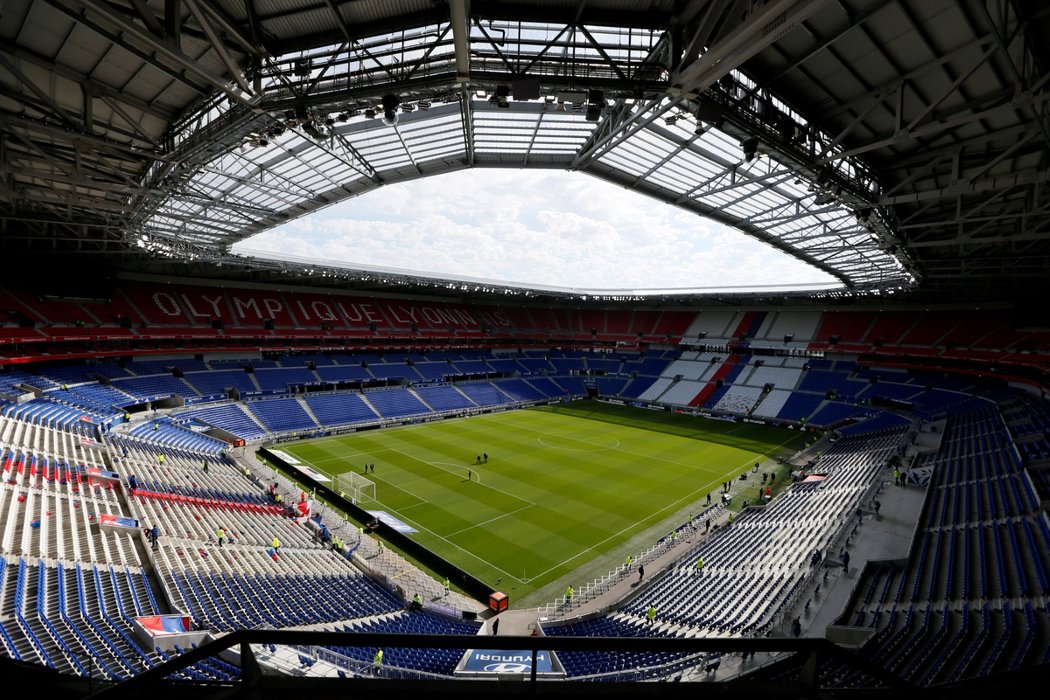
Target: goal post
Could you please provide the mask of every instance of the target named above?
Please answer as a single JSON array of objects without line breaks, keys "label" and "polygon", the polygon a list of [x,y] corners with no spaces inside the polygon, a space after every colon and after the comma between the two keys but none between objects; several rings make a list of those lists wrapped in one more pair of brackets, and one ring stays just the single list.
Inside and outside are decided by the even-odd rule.
[{"label": "goal post", "polygon": [[336,486],[339,493],[343,498],[349,497],[352,503],[357,504],[376,500],[375,482],[355,472],[347,472],[336,477]]}]

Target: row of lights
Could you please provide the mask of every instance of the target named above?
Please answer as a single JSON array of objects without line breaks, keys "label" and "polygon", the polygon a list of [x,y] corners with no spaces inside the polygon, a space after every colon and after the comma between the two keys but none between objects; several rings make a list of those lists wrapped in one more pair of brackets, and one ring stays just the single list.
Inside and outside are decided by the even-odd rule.
[{"label": "row of lights", "polygon": [[[399,122],[399,110],[407,113],[415,110],[428,111],[432,103],[427,98],[414,103],[402,103],[400,97],[392,93],[382,96],[380,105],[363,109],[348,109],[335,115],[313,116],[307,112],[305,105],[299,105],[293,110],[285,111],[283,121],[277,121],[264,131],[249,134],[242,146],[264,147],[290,129],[298,127],[314,140],[323,140],[329,136],[334,126],[360,114],[370,119],[380,117],[385,125],[394,126]],[[556,104],[566,112],[584,113],[587,121],[597,122],[606,106],[605,96],[602,90],[591,90],[586,92],[562,92],[544,96],[544,101],[549,104]],[[476,97],[487,100],[498,108],[510,108],[511,88],[507,85],[499,85],[491,95],[485,90],[476,90]],[[633,104],[642,96],[639,89],[624,100],[625,104]]]}]

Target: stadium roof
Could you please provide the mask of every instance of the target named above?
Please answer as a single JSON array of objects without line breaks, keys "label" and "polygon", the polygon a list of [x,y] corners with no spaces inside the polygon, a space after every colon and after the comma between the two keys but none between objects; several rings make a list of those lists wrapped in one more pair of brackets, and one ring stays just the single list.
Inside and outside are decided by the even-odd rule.
[{"label": "stadium roof", "polygon": [[[0,121],[2,243],[7,254],[89,254],[117,269],[216,273],[300,278],[314,266],[241,259],[230,252],[232,244],[297,217],[388,184],[468,168],[549,168],[579,171],[730,225],[836,277],[848,294],[906,293],[928,299],[1012,299],[1045,291],[1050,274],[1050,197],[1047,193],[1050,6],[1036,0],[985,2],[854,0],[652,0],[530,1],[333,0],[6,0],[0,19]],[[341,283],[353,287],[427,286],[431,281],[388,272],[344,274]],[[474,285],[478,291],[503,292],[495,285]]]}]

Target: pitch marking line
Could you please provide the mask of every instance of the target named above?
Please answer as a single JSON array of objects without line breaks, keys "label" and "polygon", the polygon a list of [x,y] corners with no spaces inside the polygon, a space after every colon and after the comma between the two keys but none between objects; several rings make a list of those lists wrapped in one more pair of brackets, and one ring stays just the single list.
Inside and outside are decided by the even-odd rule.
[{"label": "pitch marking line", "polygon": [[[524,584],[546,575],[555,570],[562,567],[590,551],[621,535],[633,528],[641,524],[646,524],[651,520],[653,516],[637,522],[582,550],[562,562],[551,567],[545,571],[525,579],[520,578],[470,551],[453,542],[446,537],[439,534],[417,522],[409,520],[410,524],[414,525],[418,530],[428,533],[434,537],[446,543],[451,547],[463,553],[468,557],[477,561],[503,574],[508,578]],[[664,507],[660,512],[666,511],[689,499],[695,495],[706,491],[717,482],[712,481],[701,488],[695,490],[679,499]],[[434,466],[440,469],[437,465],[426,461],[392,448],[382,448],[378,450],[372,451],[368,454],[378,453],[384,451],[393,451],[429,465]],[[420,503],[405,507],[412,508],[429,502],[404,489],[395,486],[394,487],[418,499]],[[528,503],[530,507],[537,504],[500,489],[493,489],[521,501]],[[388,508],[396,513],[401,513],[405,508],[395,509],[386,506],[380,500],[374,500],[378,505]],[[797,436],[793,436],[775,446],[771,452],[793,440]],[[519,425],[518,429],[525,429],[535,433],[546,434],[541,431],[533,429],[523,428]],[[750,458],[736,468],[740,469],[751,463]],[[345,460],[345,457],[334,458],[334,457],[329,460]],[[679,463],[664,460],[659,460],[675,464]],[[626,450],[620,450],[632,454],[637,454]],[[384,481],[383,483],[392,486],[389,482]]]},{"label": "pitch marking line", "polygon": [[[622,444],[618,438],[613,438],[616,444],[610,445],[603,445],[567,435],[561,435],[549,433],[544,433],[536,438],[537,442],[549,448],[572,452],[592,452],[596,450],[618,450]],[[589,447],[581,448],[566,447],[559,445],[551,444],[546,440],[559,440],[566,439],[578,443],[582,443]]]},{"label": "pitch marking line", "polygon": [[[630,525],[602,540],[582,550],[560,563],[555,565],[547,570],[534,575],[531,579],[535,579],[544,576],[557,569],[569,563],[590,551],[620,536],[639,525],[648,524],[653,518],[661,513],[676,510],[679,505],[708,490],[715,482],[711,481],[702,488],[697,489],[672,502],[653,515]],[[741,469],[752,463],[750,458],[729,473]],[[794,439],[789,438],[775,447],[779,447]]]},{"label": "pitch marking line", "polygon": [[[393,448],[386,448],[387,450],[395,452],[413,460],[446,472],[454,475],[461,474],[463,469],[470,469],[470,466],[464,467],[454,463],[444,462],[431,462]],[[536,503],[512,493],[503,490],[493,486],[478,482],[478,485],[486,489],[504,494],[509,497],[532,506],[538,505]],[[451,465],[455,468],[448,468],[440,465]]]},{"label": "pitch marking line", "polygon": [[[468,557],[502,574],[507,578],[523,584],[527,583],[529,579],[524,579],[520,578],[472,552],[453,542],[446,537],[430,529],[419,523],[405,517],[406,521],[414,526],[421,532],[425,532],[437,539],[443,541],[450,547],[459,551]],[[401,514],[399,510],[388,507],[380,501],[376,501],[377,504],[396,513]]]},{"label": "pitch marking line", "polygon": [[[470,558],[502,574],[507,578],[523,584],[527,583],[528,579],[522,579],[457,544],[446,537],[409,518],[403,518],[408,523],[415,527],[418,531],[427,533]],[[406,507],[394,508],[377,499],[372,502],[378,506],[402,516],[407,509],[429,504],[428,500],[421,498],[407,489],[396,486],[385,480],[380,480],[382,484],[399,490],[417,499],[418,503]],[[430,463],[399,451],[393,448],[384,448],[376,451],[394,451],[428,465],[435,466]],[[502,492],[528,504],[517,510],[523,510],[536,504],[508,493]],[[508,513],[496,517],[503,517],[510,514]],[[307,465],[313,465],[303,460]]]},{"label": "pitch marking line", "polygon": [[495,516],[485,521],[468,526],[454,532],[450,533],[446,536],[450,538],[472,529],[486,525],[500,519],[514,515],[519,512],[533,507],[536,504],[529,504],[512,511]]},{"label": "pitch marking line", "polygon": [[[603,445],[597,447],[611,451],[615,451],[623,454],[642,458],[651,462],[656,462],[694,469],[696,465],[684,463],[647,454],[637,452],[623,448],[618,438],[614,438],[618,443],[615,447],[611,447]],[[519,427],[518,430],[527,431],[540,434],[535,438],[538,443],[552,449],[573,452],[584,452],[590,450],[580,450],[550,445],[544,442],[544,438],[554,436],[544,431],[525,427]],[[587,444],[586,440],[564,436],[570,439]],[[697,438],[687,438],[695,441]]]}]

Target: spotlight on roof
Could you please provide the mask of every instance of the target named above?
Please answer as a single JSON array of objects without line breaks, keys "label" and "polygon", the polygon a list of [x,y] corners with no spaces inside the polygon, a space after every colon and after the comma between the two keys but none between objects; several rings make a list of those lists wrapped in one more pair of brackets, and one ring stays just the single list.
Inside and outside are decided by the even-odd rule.
[{"label": "spotlight on roof", "polygon": [[750,137],[743,140],[740,144],[742,149],[745,162],[750,162],[756,157],[758,146],[758,139],[754,137]]},{"label": "spotlight on roof", "polygon": [[302,126],[303,131],[315,140],[320,140],[324,139],[324,136],[312,121],[307,121]]},{"label": "spotlight on roof", "polygon": [[393,94],[387,94],[382,97],[383,117],[383,123],[389,126],[395,126],[398,122],[398,114],[397,109],[400,103],[399,97]]}]

